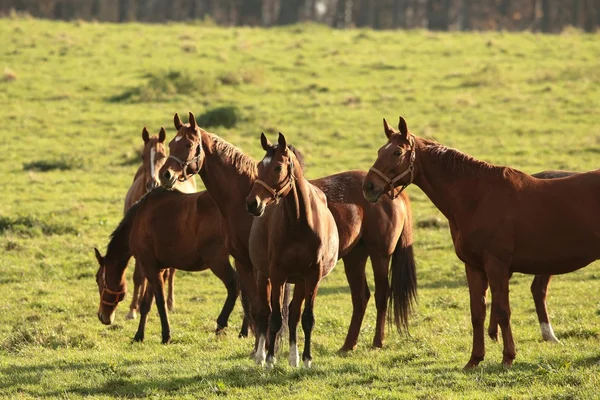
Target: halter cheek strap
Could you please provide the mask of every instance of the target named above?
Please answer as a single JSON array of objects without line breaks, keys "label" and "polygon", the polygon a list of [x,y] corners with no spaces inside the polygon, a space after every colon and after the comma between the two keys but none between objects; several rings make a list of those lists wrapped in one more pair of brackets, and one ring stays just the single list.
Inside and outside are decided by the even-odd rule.
[{"label": "halter cheek strap", "polygon": [[272,201],[278,202],[286,193],[290,188],[290,191],[292,187],[294,182],[293,163],[290,160],[289,167],[289,180],[277,191],[270,186],[265,182],[259,179],[255,179],[255,183],[257,183],[263,187],[271,194],[271,199],[270,197],[268,204]]},{"label": "halter cheek strap", "polygon": [[173,155],[169,155],[168,159],[172,158],[179,164],[182,170],[183,179],[179,178],[178,181],[183,182],[194,176],[194,175],[199,173],[199,169],[190,175],[187,174],[187,167],[194,162],[198,163],[200,159],[201,155],[201,145],[202,144],[198,143],[197,152],[196,156],[190,159],[183,161],[177,157]]},{"label": "halter cheek strap", "polygon": [[[111,306],[115,306],[125,298],[126,290],[120,291],[113,291],[108,288],[106,284],[106,279],[105,268],[103,268],[102,274],[103,288],[100,295],[101,299],[101,303],[107,305]],[[104,294],[106,293],[115,296],[115,300],[111,302],[106,300]]]},{"label": "halter cheek strap", "polygon": [[[413,183],[414,177],[414,164],[416,157],[414,138],[411,137],[410,162],[408,168],[404,171],[398,175],[391,179],[389,178],[383,173],[374,167],[371,167],[370,170],[376,174],[386,182],[390,186],[390,190],[388,194],[392,200],[399,196],[409,185]],[[409,183],[403,185],[398,193],[396,193],[396,183],[406,176],[406,175],[410,174],[410,179]]]}]

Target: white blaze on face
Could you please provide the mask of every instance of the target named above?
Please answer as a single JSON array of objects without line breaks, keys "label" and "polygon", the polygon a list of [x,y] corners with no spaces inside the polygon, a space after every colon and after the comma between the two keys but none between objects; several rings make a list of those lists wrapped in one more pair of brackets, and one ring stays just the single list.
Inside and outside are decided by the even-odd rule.
[{"label": "white blaze on face", "polygon": [[182,136],[176,136],[175,139],[176,142],[180,141],[182,138]]},{"label": "white blaze on face", "polygon": [[150,152],[150,165],[151,177],[154,178],[155,176],[155,156],[156,152],[155,148],[152,148]]},{"label": "white blaze on face", "polygon": [[265,167],[272,161],[272,158],[270,157],[265,157],[262,162]]},{"label": "white blaze on face", "polygon": [[390,143],[386,145],[384,149],[386,150],[390,148],[391,147],[391,143]]}]

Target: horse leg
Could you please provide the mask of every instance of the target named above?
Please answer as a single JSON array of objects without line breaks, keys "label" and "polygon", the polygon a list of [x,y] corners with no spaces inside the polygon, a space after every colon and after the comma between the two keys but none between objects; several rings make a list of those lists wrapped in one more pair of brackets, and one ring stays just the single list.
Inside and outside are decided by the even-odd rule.
[{"label": "horse leg", "polygon": [[238,334],[238,338],[247,338],[249,333],[250,317],[249,315],[250,311],[250,307],[247,293],[244,287],[243,282],[239,279],[239,275],[236,275],[236,282],[237,286],[236,290],[240,292],[241,301],[243,310],[243,316],[242,325]]},{"label": "horse leg", "polygon": [[130,310],[126,317],[126,320],[132,320],[136,318],[136,314],[139,309],[142,298],[145,292],[145,287],[146,281],[142,269],[139,265],[138,261],[135,259],[135,266],[133,275],[134,287],[133,293],[132,300],[130,304]]},{"label": "horse leg", "polygon": [[270,298],[271,284],[268,278],[263,274],[259,273],[257,278],[258,282],[257,287],[257,295],[260,306],[259,310],[257,314],[257,319],[256,323],[257,327],[257,335],[258,341],[255,354],[255,360],[258,365],[264,365],[266,358],[266,354],[265,350],[267,335],[269,317],[271,312]]},{"label": "horse leg", "polygon": [[220,313],[217,319],[216,333],[219,334],[222,330],[228,326],[228,320],[233,309],[238,295],[237,285],[235,272],[229,262],[228,255],[227,258],[220,260],[215,260],[210,267],[211,271],[223,282],[227,290],[227,297]]},{"label": "horse leg", "polygon": [[484,331],[484,326],[486,311],[486,307],[485,300],[488,283],[485,271],[467,264],[465,264],[465,267],[469,290],[470,298],[471,317],[473,332],[473,341],[471,358],[464,368],[469,369],[476,367],[484,358],[485,354]]},{"label": "horse leg", "polygon": [[[343,257],[344,269],[351,293],[353,310],[350,324],[344,344],[339,351],[344,352],[354,350],[356,347],[360,330],[370,296],[370,293],[365,274],[366,262],[368,255],[365,248],[359,244],[347,255]],[[297,290],[295,288],[294,297]]]},{"label": "horse leg", "polygon": [[297,330],[300,319],[302,305],[304,301],[305,293],[305,285],[303,281],[298,281],[300,282],[295,284],[294,289],[293,297],[289,307],[288,323],[289,329],[289,340],[290,348],[288,361],[291,367],[297,367],[299,363],[299,356],[297,342]]},{"label": "horse leg", "polygon": [[373,347],[378,348],[382,348],[385,334],[385,323],[389,294],[389,284],[388,277],[390,257],[389,256],[375,255],[371,254],[371,261],[373,269],[375,285],[375,297],[377,312],[375,335],[373,341]]},{"label": "horse leg", "polygon": [[[164,278],[166,271],[162,271],[158,270],[157,273],[152,273],[148,274],[147,279],[152,286],[161,323],[162,339],[162,344],[167,344],[170,340],[170,328],[166,306],[164,287]],[[156,266],[153,266],[151,270],[156,270]],[[149,262],[144,264],[147,265],[151,263]]]},{"label": "horse leg", "polygon": [[505,368],[510,368],[516,355],[516,352],[510,322],[510,317],[511,313],[509,301],[509,286],[510,272],[507,264],[492,256],[484,261],[485,272],[487,276],[492,296],[492,311],[499,325],[502,333],[503,343],[503,364]]},{"label": "horse leg", "polygon": [[303,361],[306,368],[310,368],[312,362],[311,345],[312,332],[315,324],[314,309],[315,298],[318,290],[320,274],[320,267],[317,275],[306,278],[305,295],[305,306],[302,315],[302,326],[305,337],[305,344],[303,352]]},{"label": "horse leg", "polygon": [[148,315],[151,308],[154,296],[154,291],[150,284],[146,284],[144,290],[142,294],[142,298],[140,306],[140,319],[137,332],[132,340],[138,342],[143,342],[144,338],[146,324]]},{"label": "horse leg", "polygon": [[546,305],[546,301],[547,291],[551,277],[551,275],[536,275],[531,286],[531,292],[533,296],[542,334],[543,340],[551,342],[560,343],[560,342],[556,337],[550,323]]},{"label": "horse leg", "polygon": [[168,271],[168,291],[167,304],[167,308],[169,312],[173,312],[175,299],[174,298],[174,279],[176,271],[176,269],[174,268],[169,268]]},{"label": "horse leg", "polygon": [[[245,312],[247,318],[251,329],[256,333],[257,329],[256,324],[260,307],[257,295],[257,281],[252,266],[248,266],[234,259],[235,268],[239,277],[241,286],[246,295],[247,303],[247,308]],[[255,350],[256,351],[257,340],[256,339]]]},{"label": "horse leg", "polygon": [[272,289],[271,294],[271,311],[269,321],[269,333],[268,350],[266,360],[266,366],[269,368],[273,368],[275,363],[275,347],[277,336],[282,326],[282,305],[284,285],[285,285],[285,280],[279,279],[282,277],[278,277],[275,279],[271,279],[271,285]]}]

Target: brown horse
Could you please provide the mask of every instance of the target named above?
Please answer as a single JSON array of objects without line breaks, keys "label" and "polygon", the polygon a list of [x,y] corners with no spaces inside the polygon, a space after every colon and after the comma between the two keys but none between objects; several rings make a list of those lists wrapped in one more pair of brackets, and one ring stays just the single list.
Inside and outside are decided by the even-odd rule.
[{"label": "brown horse", "polygon": [[[362,196],[361,183],[366,173],[361,171],[349,171],[310,181],[326,194],[328,206],[336,222],[340,239],[339,256],[343,261],[352,296],[353,311],[349,330],[342,351],[353,350],[356,346],[362,322],[370,294],[365,275],[366,261],[370,256],[374,273],[377,316],[373,347],[383,347],[386,313],[389,299],[396,324],[399,328],[407,324],[409,312],[416,295],[416,277],[413,250],[411,216],[408,198],[405,194],[383,199],[378,205],[371,205]],[[223,220],[224,234],[227,247],[236,260],[236,268],[252,302],[253,313],[257,312],[260,306],[257,301],[254,274],[248,244],[253,218],[246,212],[245,199],[257,177],[257,162],[220,138],[197,127],[194,117],[190,112],[190,123],[184,125],[176,113],[174,120],[178,132],[177,137],[169,143],[170,154],[184,160],[193,157],[196,144],[201,144],[204,156],[200,171],[186,171],[186,173],[199,172],[206,186],[220,209]],[[174,184],[182,175],[182,166],[175,160],[169,159],[159,172],[162,184],[168,187]],[[391,283],[387,281],[389,270]],[[391,272],[389,267],[391,258]]]},{"label": "brown horse", "polygon": [[[550,323],[546,303],[546,298],[551,275],[536,275],[530,287],[534,302],[543,340],[555,343],[561,343],[556,337],[553,329]],[[540,179],[551,179],[567,177],[576,174],[576,172],[555,170],[549,170],[536,173],[531,176]],[[488,331],[489,336],[496,342],[498,339],[498,324],[495,318],[495,313],[490,316],[490,323]]]},{"label": "brown horse", "polygon": [[579,174],[565,178],[542,180],[511,168],[494,166],[410,133],[404,119],[400,118],[399,132],[394,131],[384,120],[384,127],[388,142],[379,150],[378,157],[363,184],[364,195],[370,202],[376,202],[392,186],[406,186],[414,182],[448,219],[456,254],[465,264],[470,297],[473,332],[473,347],[471,357],[464,368],[474,368],[485,358],[484,325],[486,310],[485,299],[488,283],[492,294],[492,313],[501,329],[503,340],[503,365],[510,368],[516,353],[510,324],[509,281],[512,272],[540,275],[553,275],[571,272],[586,266],[600,257],[600,214],[594,212],[600,208],[600,170]]},{"label": "brown horse", "polygon": [[[213,200],[207,192],[185,194],[175,190],[156,188],[151,191],[129,209],[122,221],[113,233],[104,258],[96,248],[95,253],[100,266],[96,276],[100,298],[98,316],[101,322],[108,325],[114,321],[114,313],[119,302],[123,300],[126,292],[125,269],[131,256],[135,257],[149,284],[142,301],[140,309],[140,321],[134,341],[143,341],[148,313],[155,296],[161,322],[163,343],[168,343],[170,339],[170,329],[165,301],[163,272],[167,266],[187,271],[201,271],[209,268],[224,284],[227,290],[227,297],[217,321],[217,333],[227,326],[228,319],[232,311],[239,291],[235,272],[229,262],[229,257],[220,233],[219,216]],[[247,336],[248,324],[245,318],[239,335]]]},{"label": "brown horse", "polygon": [[[159,186],[158,172],[166,160],[166,153],[164,144],[166,137],[166,131],[162,126],[158,136],[155,135],[150,137],[148,130],[144,127],[142,133],[144,144],[142,155],[143,162],[136,172],[133,182],[128,191],[125,199],[124,212],[125,213],[150,190]],[[134,283],[133,297],[130,306],[130,310],[125,319],[135,319],[146,284],[145,278],[136,260],[133,277]],[[169,311],[173,311],[174,301],[174,284],[175,268],[168,268],[168,279],[169,285],[167,301],[167,306]],[[175,188],[185,193],[192,193],[196,192],[196,185],[194,180],[188,180],[184,182],[178,182]]]},{"label": "brown horse", "polygon": [[[257,217],[253,223],[249,240],[251,261],[258,272],[269,278],[271,286],[270,304],[272,309],[269,320],[259,320],[257,324],[259,343],[256,353],[256,362],[262,365],[265,361],[265,349],[267,326],[269,331],[268,352],[266,356],[267,366],[272,367],[275,362],[275,338],[282,326],[282,316],[281,312],[284,286],[286,282],[295,284],[294,295],[289,308],[289,335],[290,345],[289,362],[292,367],[298,366],[297,330],[302,302],[306,302],[302,317],[302,326],[305,336],[305,345],[302,358],[306,367],[310,367],[312,359],[311,348],[312,331],[315,323],[314,304],[320,281],[334,269],[338,256],[339,238],[335,221],[327,205],[327,200],[323,192],[304,178],[303,158],[299,152],[287,144],[285,137],[279,132],[278,145],[272,145],[262,133],[261,144],[266,153],[258,168],[258,176],[246,201],[248,212]],[[269,299],[263,299],[262,309],[269,310]],[[270,316],[268,311],[260,315]]]}]

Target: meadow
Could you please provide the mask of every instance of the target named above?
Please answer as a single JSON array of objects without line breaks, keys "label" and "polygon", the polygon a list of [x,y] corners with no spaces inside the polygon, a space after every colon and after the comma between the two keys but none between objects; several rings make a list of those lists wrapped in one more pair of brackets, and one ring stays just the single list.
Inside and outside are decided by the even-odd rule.
[{"label": "meadow", "polygon": [[[0,20],[0,112],[1,129],[0,186],[0,396],[7,398],[155,397],[168,398],[497,398],[597,398],[600,392],[600,271],[598,263],[552,280],[547,304],[560,345],[542,342],[529,288],[531,276],[515,275],[511,281],[512,324],[518,355],[512,370],[501,368],[502,347],[486,337],[487,355],[481,366],[467,373],[461,369],[470,356],[471,326],[464,267],[455,256],[446,220],[416,186],[407,189],[412,201],[420,301],[411,319],[409,336],[389,329],[383,350],[371,349],[376,309],[371,298],[356,351],[344,356],[336,354],[344,339],[351,314],[350,296],[341,261],[324,282],[316,299],[313,369],[291,369],[282,353],[274,370],[261,369],[248,358],[254,339],[237,339],[242,307],[237,303],[226,335],[214,337],[215,321],[225,296],[225,288],[211,273],[177,273],[175,312],[170,315],[173,343],[160,345],[160,324],[155,310],[150,316],[144,344],[131,343],[138,321],[125,321],[130,294],[119,308],[114,326],[99,324],[94,245],[104,251],[109,235],[122,218],[124,197],[138,166],[142,127],[156,134],[163,125],[173,138],[172,114],[193,111],[202,125],[259,159],[263,154],[259,140],[262,130],[274,141],[279,130],[306,155],[308,177],[314,178],[349,169],[369,169],[383,140],[382,117],[394,122],[402,115],[413,133],[434,139],[488,162],[510,166],[532,173],[547,169],[589,170],[598,168],[600,146],[600,36],[570,31],[557,35],[407,31],[333,30],[312,24],[269,29],[216,27],[204,24],[169,24],[165,25],[72,23],[17,18]],[[374,292],[370,263],[367,267],[370,287]]]}]

